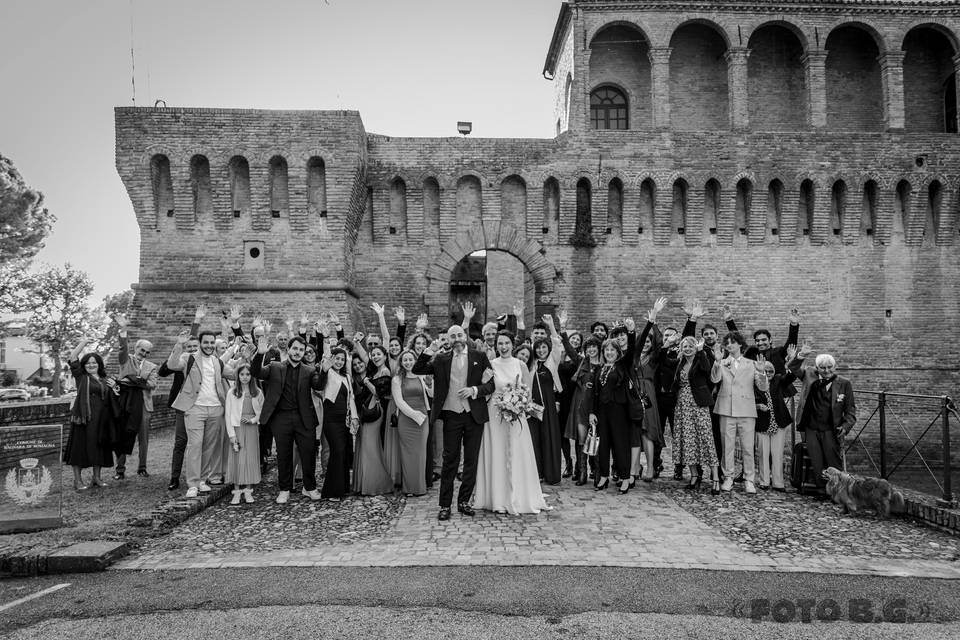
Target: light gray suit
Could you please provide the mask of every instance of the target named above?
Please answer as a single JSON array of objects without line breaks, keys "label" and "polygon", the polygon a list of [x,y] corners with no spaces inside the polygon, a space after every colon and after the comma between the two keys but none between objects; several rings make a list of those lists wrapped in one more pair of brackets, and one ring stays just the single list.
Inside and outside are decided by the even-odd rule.
[{"label": "light gray suit", "polygon": [[743,460],[744,480],[751,483],[755,481],[754,447],[755,443],[755,428],[757,413],[754,386],[762,391],[768,389],[769,384],[765,376],[758,376],[755,361],[742,356],[738,361],[729,357],[714,363],[711,372],[711,380],[720,385],[713,412],[720,417],[720,425],[723,442],[723,453],[722,468],[725,478],[733,478],[735,459],[735,445],[739,434]]}]

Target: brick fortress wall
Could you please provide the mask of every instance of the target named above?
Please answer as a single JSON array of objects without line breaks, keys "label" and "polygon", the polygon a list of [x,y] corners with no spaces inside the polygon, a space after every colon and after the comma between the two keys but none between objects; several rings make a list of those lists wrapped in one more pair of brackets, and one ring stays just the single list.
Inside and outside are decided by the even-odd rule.
[{"label": "brick fortress wall", "polygon": [[[713,311],[706,319],[719,325],[718,305],[731,303],[743,329],[770,328],[776,341],[785,335],[787,310],[795,304],[805,312],[801,335],[812,337],[819,350],[833,352],[857,386],[960,396],[959,345],[948,337],[960,317],[960,259],[957,251],[960,148],[955,134],[943,133],[944,117],[930,89],[955,69],[954,16],[933,3],[880,11],[872,5],[738,12],[719,6],[707,15],[669,0],[654,11],[633,3],[576,1],[568,6],[552,50],[560,135],[553,139],[396,138],[365,133],[358,113],[190,109],[117,108],[117,165],[141,226],[141,264],[133,317],[136,333],[153,339],[162,354],[201,300],[217,311],[236,301],[250,314],[263,310],[274,323],[306,311],[334,310],[344,316],[347,331],[376,327],[369,305],[373,300],[428,312],[435,329],[447,323],[450,273],[461,258],[478,249],[502,249],[522,260],[534,282],[537,315],[564,306],[576,327],[626,314],[640,318],[658,294],[673,300],[661,323],[682,325],[681,300],[698,297]],[[594,87],[619,80],[635,105],[627,131],[590,130],[589,96]],[[591,225],[596,247],[571,246],[578,213]],[[872,59],[841,53],[858,49],[865,32],[879,53]],[[691,82],[700,87],[689,106],[676,103]],[[250,261],[249,243],[263,242],[263,260]],[[858,103],[850,105],[845,87],[857,87]],[[917,24],[934,36],[917,39]]]}]

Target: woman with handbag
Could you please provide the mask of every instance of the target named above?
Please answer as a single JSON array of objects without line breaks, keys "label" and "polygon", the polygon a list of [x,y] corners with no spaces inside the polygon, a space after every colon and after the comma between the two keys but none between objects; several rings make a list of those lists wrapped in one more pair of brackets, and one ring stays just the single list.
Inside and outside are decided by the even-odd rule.
[{"label": "woman with handbag", "polygon": [[593,436],[594,443],[596,443],[596,429],[589,426],[590,407],[583,401],[593,385],[593,381],[601,365],[600,358],[601,341],[591,335],[583,342],[583,354],[571,379],[573,385],[570,411],[564,435],[576,440],[577,470],[575,484],[580,487],[586,484],[591,470],[596,469],[596,446],[589,449],[585,446],[589,431]]},{"label": "woman with handbag", "polygon": [[412,373],[412,369],[418,358],[413,351],[406,350],[399,355],[399,371],[392,381],[392,397],[398,411],[396,431],[399,451],[402,490],[408,497],[425,495],[427,491],[425,472],[427,457],[429,406],[426,387],[421,377]]},{"label": "woman with handbag", "polygon": [[703,348],[703,341],[698,341],[692,336],[685,336],[680,342],[680,358],[672,385],[672,391],[676,394],[677,400],[675,411],[673,457],[675,464],[689,465],[690,471],[690,482],[685,489],[696,490],[702,481],[697,468],[711,468],[712,494],[717,496],[720,492],[718,458],[714,442],[710,411],[713,401],[710,377],[711,363]]},{"label": "woman with handbag", "polygon": [[610,460],[612,452],[616,474],[621,478],[620,494],[625,494],[629,490],[630,452],[630,432],[629,403],[627,393],[635,346],[635,325],[631,317],[623,320],[628,332],[626,354],[622,350],[618,340],[611,338],[604,341],[601,352],[602,362],[585,399],[586,404],[590,409],[589,422],[591,427],[596,428],[599,438],[597,479],[595,485],[597,491],[606,489],[609,484]]},{"label": "woman with handbag", "polygon": [[376,387],[366,375],[366,363],[358,353],[352,356],[354,394],[359,422],[355,445],[356,450],[352,483],[353,492],[369,496],[391,494],[394,488],[394,484],[384,462],[384,454],[380,436],[383,413]]}]

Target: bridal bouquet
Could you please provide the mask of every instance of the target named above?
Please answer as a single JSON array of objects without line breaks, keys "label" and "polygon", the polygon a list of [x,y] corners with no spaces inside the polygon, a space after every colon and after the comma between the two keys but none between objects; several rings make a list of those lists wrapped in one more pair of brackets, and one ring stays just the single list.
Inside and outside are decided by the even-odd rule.
[{"label": "bridal bouquet", "polygon": [[518,376],[514,383],[509,383],[494,397],[494,406],[498,409],[503,420],[512,423],[519,423],[522,418],[533,416],[538,418],[542,417],[543,407],[533,402],[531,398],[530,389],[522,382]]}]

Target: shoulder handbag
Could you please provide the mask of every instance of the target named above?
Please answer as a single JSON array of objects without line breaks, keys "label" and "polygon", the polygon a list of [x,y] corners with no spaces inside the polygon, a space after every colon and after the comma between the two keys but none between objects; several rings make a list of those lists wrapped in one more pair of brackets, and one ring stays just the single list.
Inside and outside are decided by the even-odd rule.
[{"label": "shoulder handbag", "polygon": [[627,395],[629,416],[632,421],[639,422],[643,420],[645,416],[646,409],[651,406],[650,400],[643,391],[637,378],[635,372],[631,369],[629,373]]},{"label": "shoulder handbag", "polygon": [[593,456],[597,455],[599,444],[599,438],[595,427],[591,426],[586,436],[583,446],[583,453],[587,456]]},{"label": "shoulder handbag", "polygon": [[374,401],[371,407],[369,402],[363,405],[361,409],[360,414],[358,417],[360,422],[366,424],[377,422],[380,419],[382,410],[379,402],[374,395],[373,399]]}]

